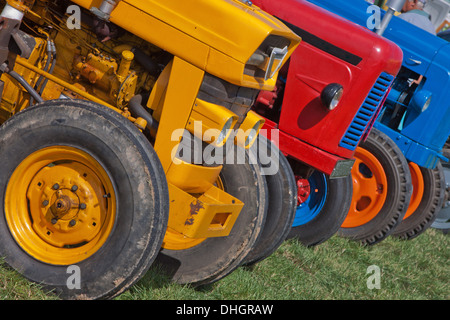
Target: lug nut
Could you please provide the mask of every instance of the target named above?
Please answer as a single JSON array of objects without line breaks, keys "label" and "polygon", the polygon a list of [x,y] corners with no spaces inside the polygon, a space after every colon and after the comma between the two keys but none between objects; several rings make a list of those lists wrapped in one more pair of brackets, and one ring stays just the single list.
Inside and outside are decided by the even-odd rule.
[{"label": "lug nut", "polygon": [[48,200],[44,200],[42,203],[42,204],[45,208],[49,203],[49,201]]},{"label": "lug nut", "polygon": [[71,220],[69,223],[69,225],[73,227],[74,225],[75,227],[76,221],[77,220]]},{"label": "lug nut", "polygon": [[74,184],[71,188],[71,191],[75,192],[76,190],[77,192],[78,187],[75,185]]},{"label": "lug nut", "polygon": [[51,221],[52,224],[56,224],[58,220],[56,218],[52,218]]},{"label": "lug nut", "polygon": [[81,203],[79,207],[79,208],[83,210],[86,209],[86,204],[85,203]]},{"label": "lug nut", "polygon": [[55,183],[52,188],[55,190],[59,189],[59,184],[57,183]]}]

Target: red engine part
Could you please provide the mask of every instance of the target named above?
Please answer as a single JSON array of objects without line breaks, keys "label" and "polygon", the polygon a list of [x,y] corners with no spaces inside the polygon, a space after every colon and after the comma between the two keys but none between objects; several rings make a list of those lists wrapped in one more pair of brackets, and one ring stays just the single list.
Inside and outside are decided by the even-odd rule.
[{"label": "red engine part", "polygon": [[311,192],[309,181],[298,176],[296,176],[297,186],[297,205],[299,205],[305,202],[308,198]]}]

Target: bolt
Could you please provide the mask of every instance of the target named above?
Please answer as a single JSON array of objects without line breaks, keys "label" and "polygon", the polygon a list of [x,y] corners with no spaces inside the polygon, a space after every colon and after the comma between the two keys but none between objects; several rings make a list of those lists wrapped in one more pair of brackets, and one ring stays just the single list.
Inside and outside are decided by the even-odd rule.
[{"label": "bolt", "polygon": [[51,221],[52,224],[56,224],[58,220],[56,218],[52,218]]},{"label": "bolt", "polygon": [[42,204],[44,207],[48,205],[49,203],[49,201],[48,200],[44,200],[42,203]]},{"label": "bolt", "polygon": [[86,204],[85,203],[81,203],[79,207],[79,208],[83,210],[86,209]]},{"label": "bolt", "polygon": [[59,189],[59,184],[57,183],[55,183],[52,188],[55,190]]},{"label": "bolt", "polygon": [[75,185],[73,185],[71,189],[71,191],[75,192],[76,190],[77,192],[78,187]]},{"label": "bolt", "polygon": [[71,227],[75,226],[76,222],[76,220],[72,220],[69,222],[70,226],[73,226]]}]

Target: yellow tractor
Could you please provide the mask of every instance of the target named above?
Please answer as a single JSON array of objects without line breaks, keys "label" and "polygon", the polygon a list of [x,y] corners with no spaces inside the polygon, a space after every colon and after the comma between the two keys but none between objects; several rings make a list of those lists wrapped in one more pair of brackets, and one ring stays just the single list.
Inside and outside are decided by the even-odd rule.
[{"label": "yellow tractor", "polygon": [[45,286],[66,299],[88,299],[111,298],[123,292],[139,279],[157,259],[177,282],[197,285],[211,283],[222,278],[239,266],[258,241],[270,201],[266,180],[256,156],[247,150],[253,145],[264,122],[250,107],[259,91],[273,89],[280,69],[301,40],[279,21],[246,1],[228,0],[73,0],[1,0],[0,31],[1,96],[0,109],[0,255],[6,263],[29,279]]}]

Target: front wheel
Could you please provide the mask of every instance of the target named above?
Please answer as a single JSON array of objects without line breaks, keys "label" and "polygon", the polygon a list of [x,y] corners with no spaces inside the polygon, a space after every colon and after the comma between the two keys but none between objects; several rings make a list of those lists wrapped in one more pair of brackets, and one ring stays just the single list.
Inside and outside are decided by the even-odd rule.
[{"label": "front wheel", "polygon": [[2,169],[0,173],[0,254],[8,264],[27,278],[48,288],[66,299],[88,299],[111,298],[124,291],[142,276],[154,260],[160,248],[168,218],[168,190],[163,170],[158,158],[152,147],[135,126],[119,114],[103,106],[83,101],[65,101],[46,102],[19,113],[4,123],[0,129],[1,140],[0,144]]},{"label": "front wheel", "polygon": [[277,250],[286,238],[289,232],[295,216],[297,190],[293,173],[288,161],[276,146],[264,137],[260,135],[255,146],[257,145],[259,158],[263,157],[262,162],[264,177],[267,183],[268,191],[268,207],[266,219],[262,232],[258,240],[245,260],[246,265],[254,264],[268,257]]},{"label": "front wheel", "polygon": [[[174,282],[196,286],[211,284],[221,279],[243,264],[245,259],[251,251],[261,233],[267,211],[267,186],[259,165],[255,159],[251,160],[247,157],[252,154],[246,153],[245,163],[240,163],[236,157],[232,163],[225,162],[216,183],[217,187],[243,202],[244,206],[240,212],[229,235],[228,236],[194,239],[186,237],[182,234],[170,229],[167,230],[161,251],[158,256],[156,261]],[[236,156],[241,152],[235,152]]]},{"label": "front wheel", "polygon": [[413,189],[419,189],[421,197],[417,200],[418,204],[416,207],[410,208],[407,211],[403,220],[393,233],[392,235],[399,238],[407,240],[412,239],[423,233],[425,231],[431,226],[442,207],[445,194],[445,180],[442,166],[439,162],[434,169],[429,169],[418,166],[414,164],[410,164],[411,171],[415,172],[413,182]]},{"label": "front wheel", "polygon": [[407,161],[398,146],[385,134],[374,128],[371,132],[366,141],[362,142],[355,152],[355,162],[352,169],[353,187],[353,197],[351,206],[347,216],[339,231],[339,235],[370,245],[380,242],[393,232],[402,220],[410,202],[412,192],[411,177]]},{"label": "front wheel", "polygon": [[[450,196],[449,198],[450,192],[450,163],[447,162],[443,162],[442,165],[444,176],[445,191],[444,200],[442,206],[437,214],[435,221],[432,223],[431,227],[440,230],[445,234],[448,234],[450,227]],[[444,156],[450,159],[450,154],[447,142],[444,149]]]},{"label": "front wheel", "polygon": [[324,242],[334,235],[338,231],[348,212],[351,203],[352,195],[352,184],[351,175],[345,178],[333,179],[318,171],[314,171],[308,180],[297,176],[297,182],[298,190],[296,214],[288,238],[296,238],[304,245],[309,247],[317,245]]}]

